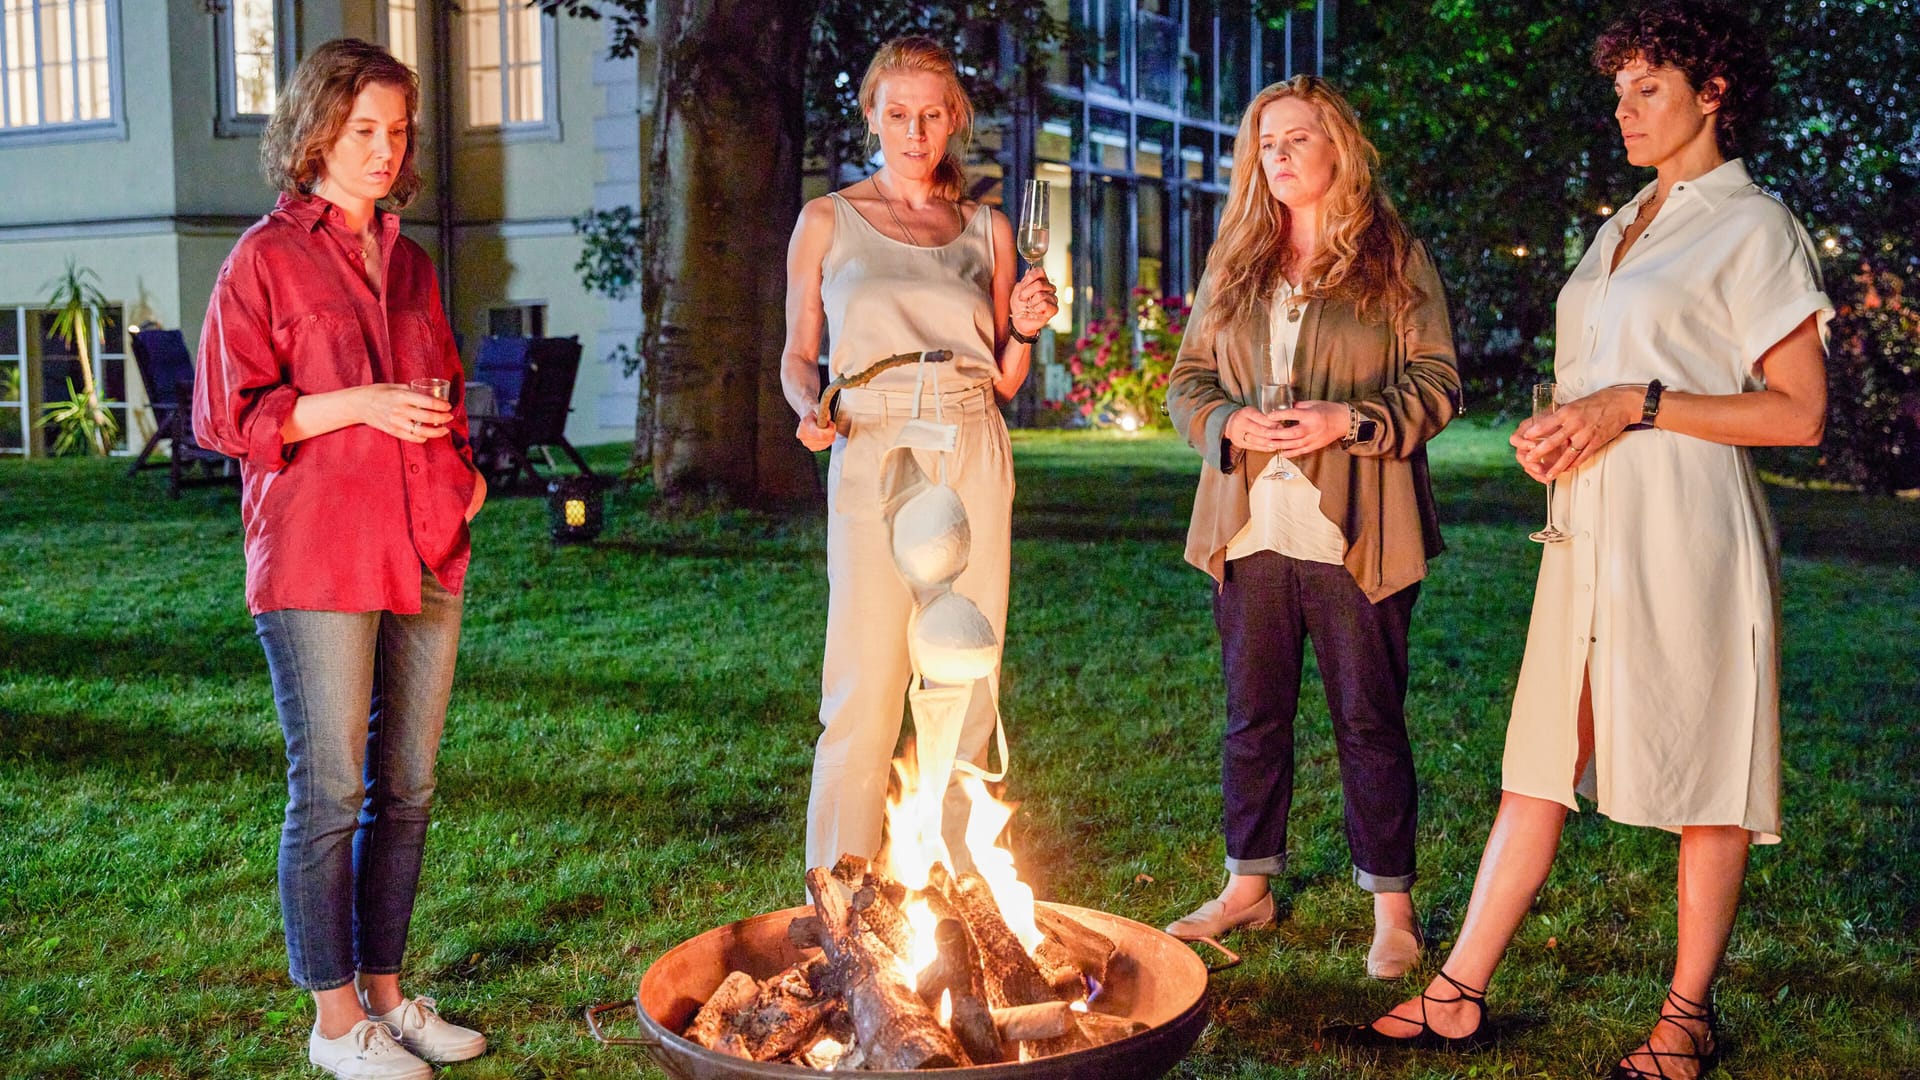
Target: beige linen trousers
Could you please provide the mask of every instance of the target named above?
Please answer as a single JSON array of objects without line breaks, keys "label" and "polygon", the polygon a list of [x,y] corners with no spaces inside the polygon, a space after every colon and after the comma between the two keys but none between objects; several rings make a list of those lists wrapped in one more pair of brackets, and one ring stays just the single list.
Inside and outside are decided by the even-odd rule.
[{"label": "beige linen trousers", "polygon": [[[807,818],[806,865],[829,866],[845,853],[873,858],[881,845],[887,785],[913,673],[907,640],[915,595],[897,571],[880,497],[881,463],[913,411],[913,392],[859,389],[846,391],[838,400],[849,427],[832,448],[827,484],[829,597],[818,739]],[[917,464],[930,477],[939,477],[940,458],[946,458],[946,481],[965,507],[972,538],[968,563],[951,590],[975,604],[1004,643],[1009,580],[1010,524],[1014,482],[1010,441],[989,383],[939,395],[943,421],[959,426],[954,453],[913,450]],[[977,683],[961,729],[957,759],[984,766],[997,722],[998,663],[991,675]],[[949,798],[943,835],[958,852],[966,823],[956,799]],[[933,393],[922,395],[922,417],[934,419]]]}]

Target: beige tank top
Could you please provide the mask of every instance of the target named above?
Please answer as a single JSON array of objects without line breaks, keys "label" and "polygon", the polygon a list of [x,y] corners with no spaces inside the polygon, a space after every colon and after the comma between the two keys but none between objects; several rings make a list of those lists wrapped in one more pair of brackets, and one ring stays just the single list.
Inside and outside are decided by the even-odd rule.
[{"label": "beige tank top", "polygon": [[[834,192],[834,235],[823,265],[822,292],[831,349],[829,368],[832,377],[858,372],[877,361],[898,353],[948,348],[955,355],[952,365],[941,372],[940,389],[946,392],[991,381],[999,374],[994,357],[993,256],[990,208],[982,206],[952,242],[936,247],[920,247],[889,237],[870,224],[851,203]],[[867,386],[872,389],[913,391],[916,369],[910,364],[880,374]]]}]

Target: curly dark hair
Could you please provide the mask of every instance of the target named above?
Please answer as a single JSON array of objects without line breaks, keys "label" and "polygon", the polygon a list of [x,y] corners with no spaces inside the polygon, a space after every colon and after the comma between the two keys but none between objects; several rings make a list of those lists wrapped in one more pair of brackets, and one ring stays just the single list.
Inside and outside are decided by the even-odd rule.
[{"label": "curly dark hair", "polygon": [[1731,155],[1750,146],[1765,115],[1775,76],[1764,40],[1740,10],[1715,0],[1656,0],[1612,22],[1597,38],[1592,53],[1593,64],[1602,75],[1611,76],[1638,58],[1652,67],[1669,65],[1678,70],[1696,91],[1716,76],[1724,81],[1715,133],[1721,152]]}]

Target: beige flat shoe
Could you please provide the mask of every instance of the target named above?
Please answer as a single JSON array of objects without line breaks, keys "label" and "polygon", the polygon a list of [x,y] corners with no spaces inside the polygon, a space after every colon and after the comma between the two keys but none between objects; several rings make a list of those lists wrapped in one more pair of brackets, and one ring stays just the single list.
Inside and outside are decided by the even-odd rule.
[{"label": "beige flat shoe", "polygon": [[1399,979],[1408,973],[1419,963],[1421,956],[1420,942],[1414,933],[1400,928],[1377,924],[1366,962],[1366,973],[1373,978],[1383,980]]},{"label": "beige flat shoe", "polygon": [[1218,936],[1235,928],[1259,928],[1273,925],[1277,906],[1270,892],[1258,901],[1239,911],[1228,912],[1219,898],[1208,901],[1191,913],[1166,926],[1166,933],[1182,940],[1198,940]]}]

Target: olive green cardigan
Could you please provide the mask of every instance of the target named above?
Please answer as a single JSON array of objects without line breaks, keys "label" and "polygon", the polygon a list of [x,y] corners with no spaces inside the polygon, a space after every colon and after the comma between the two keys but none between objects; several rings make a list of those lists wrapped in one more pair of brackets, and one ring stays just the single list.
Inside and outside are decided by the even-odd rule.
[{"label": "olive green cardigan", "polygon": [[[1337,442],[1295,461],[1320,494],[1320,509],[1346,538],[1345,566],[1374,603],[1424,578],[1427,560],[1444,550],[1429,483],[1425,446],[1461,409],[1461,387],[1443,287],[1425,248],[1417,246],[1408,270],[1423,299],[1407,316],[1374,323],[1362,319],[1352,303],[1341,298],[1308,301],[1303,313],[1293,365],[1297,398],[1350,403],[1366,419],[1377,421],[1373,437],[1346,447]],[[1176,427],[1204,459],[1186,545],[1186,560],[1223,582],[1226,547],[1249,519],[1249,485],[1273,455],[1233,447],[1222,434],[1232,413],[1253,403],[1265,358],[1256,359],[1265,326],[1233,325],[1207,335],[1200,331],[1208,302],[1208,286],[1202,283],[1170,379],[1166,404]]]}]

